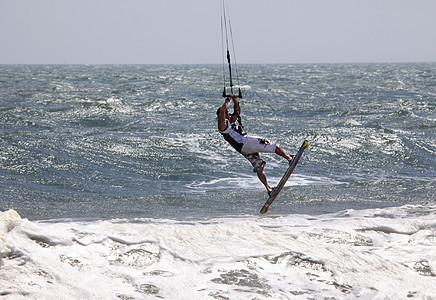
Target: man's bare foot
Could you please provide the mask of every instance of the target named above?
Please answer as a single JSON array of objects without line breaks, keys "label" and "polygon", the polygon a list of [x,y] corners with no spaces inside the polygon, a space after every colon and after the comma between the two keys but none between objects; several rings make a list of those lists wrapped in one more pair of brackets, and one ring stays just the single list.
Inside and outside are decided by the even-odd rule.
[{"label": "man's bare foot", "polygon": [[268,191],[268,196],[271,196],[271,193],[274,191],[275,187],[274,187],[269,190]]}]

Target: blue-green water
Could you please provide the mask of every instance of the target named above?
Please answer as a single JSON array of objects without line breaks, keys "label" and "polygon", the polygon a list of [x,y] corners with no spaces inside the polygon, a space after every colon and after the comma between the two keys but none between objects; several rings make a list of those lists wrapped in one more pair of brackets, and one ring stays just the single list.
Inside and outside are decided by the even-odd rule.
[{"label": "blue-green water", "polygon": [[[239,67],[244,97],[241,102],[243,122],[249,134],[264,136],[279,143],[288,152],[295,153],[306,138],[311,143],[285,187],[266,215],[258,214],[268,195],[247,160],[229,146],[217,131],[216,110],[222,103],[222,66],[0,66],[0,295],[9,298],[47,299],[52,295],[67,299],[348,299],[352,298],[385,299],[430,299],[436,292],[435,281],[436,145],[436,64],[360,64],[356,65],[244,65]],[[287,166],[285,159],[266,153],[266,170],[271,186],[278,182]]]},{"label": "blue-green water", "polygon": [[[217,65],[105,65],[101,66],[67,65],[1,65],[0,70],[0,211],[14,209],[23,217],[34,219],[82,218],[91,219],[151,217],[156,218],[189,219],[246,215],[257,215],[268,196],[249,163],[226,143],[216,129],[215,111],[222,103],[222,67]],[[435,204],[434,193],[436,189],[436,63],[418,64],[240,65],[239,70],[244,97],[241,101],[243,122],[249,134],[264,136],[278,143],[289,153],[296,152],[305,138],[311,143],[285,188],[270,209],[270,214],[283,215],[294,213],[316,214],[347,209],[377,208],[415,204]],[[277,183],[286,167],[286,161],[274,155],[266,154],[266,173],[271,185]]]}]

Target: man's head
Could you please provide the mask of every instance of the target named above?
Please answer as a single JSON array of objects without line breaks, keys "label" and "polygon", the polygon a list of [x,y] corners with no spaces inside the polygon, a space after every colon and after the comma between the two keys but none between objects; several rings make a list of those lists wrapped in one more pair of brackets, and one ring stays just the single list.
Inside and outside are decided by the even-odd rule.
[{"label": "man's head", "polygon": [[[226,119],[229,119],[231,115],[232,114],[230,114],[228,109],[226,109],[225,115]],[[220,109],[219,107],[216,113],[217,115],[217,119],[219,118],[220,112],[222,108],[221,106]]]}]

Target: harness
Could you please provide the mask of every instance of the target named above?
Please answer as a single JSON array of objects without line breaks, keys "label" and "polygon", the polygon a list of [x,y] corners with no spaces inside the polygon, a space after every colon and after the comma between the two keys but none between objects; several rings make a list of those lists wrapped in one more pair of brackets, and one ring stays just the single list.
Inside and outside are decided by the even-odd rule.
[{"label": "harness", "polygon": [[223,131],[218,128],[220,133],[221,133],[226,141],[237,151],[241,153],[241,151],[245,141],[245,137],[246,133],[242,124],[240,120],[240,116],[238,116],[238,124],[234,123],[232,123],[227,119],[226,118],[227,123],[230,128],[231,129],[227,128]]},{"label": "harness", "polygon": [[248,134],[247,133],[245,130],[244,126],[242,124],[241,117],[239,113],[237,112],[233,112],[235,113],[237,117],[237,121],[239,125],[235,124],[236,123],[231,123],[231,128],[240,134],[244,136]]}]

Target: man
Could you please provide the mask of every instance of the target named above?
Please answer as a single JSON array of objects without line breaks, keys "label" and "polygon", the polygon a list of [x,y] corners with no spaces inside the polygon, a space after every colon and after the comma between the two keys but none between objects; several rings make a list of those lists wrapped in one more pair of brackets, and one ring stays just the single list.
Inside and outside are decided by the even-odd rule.
[{"label": "man", "polygon": [[[237,95],[229,95],[222,106],[217,110],[218,122],[218,129],[225,139],[236,151],[240,152],[243,156],[249,160],[258,176],[259,179],[267,190],[269,196],[273,189],[269,185],[264,170],[266,162],[261,159],[259,152],[275,153],[285,158],[290,162],[292,160],[292,156],[287,155],[283,149],[274,143],[270,143],[267,139],[255,137],[247,137],[240,121],[240,108]],[[234,105],[234,110],[233,114],[229,114],[228,105],[232,98]],[[238,120],[239,125],[234,123]]]}]

